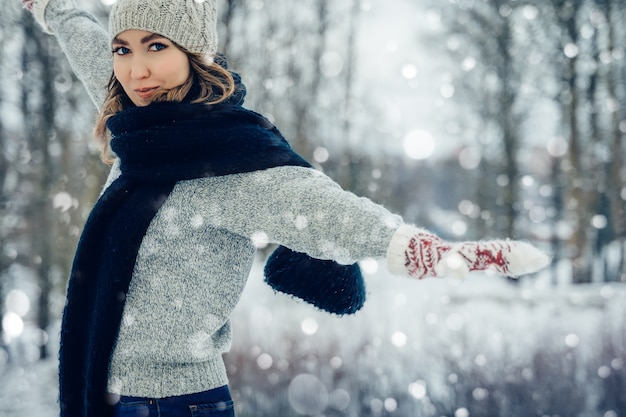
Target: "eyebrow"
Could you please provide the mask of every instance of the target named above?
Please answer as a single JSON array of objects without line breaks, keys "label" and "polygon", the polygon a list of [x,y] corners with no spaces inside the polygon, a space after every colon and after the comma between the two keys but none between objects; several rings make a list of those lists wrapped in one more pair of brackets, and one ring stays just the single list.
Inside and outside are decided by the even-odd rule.
[{"label": "eyebrow", "polygon": [[[141,44],[145,44],[155,39],[166,39],[165,37],[156,33],[152,33],[148,35],[147,35],[140,40]],[[128,42],[118,37],[116,37],[112,40],[112,44],[120,44],[126,46],[130,45],[129,44]]]}]

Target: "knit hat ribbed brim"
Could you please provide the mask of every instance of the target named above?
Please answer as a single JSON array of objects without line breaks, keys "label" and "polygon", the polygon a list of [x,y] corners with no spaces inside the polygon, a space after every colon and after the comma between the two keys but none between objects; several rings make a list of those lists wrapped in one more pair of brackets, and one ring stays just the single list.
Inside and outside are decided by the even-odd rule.
[{"label": "knit hat ribbed brim", "polygon": [[118,0],[113,6],[109,19],[109,35],[111,41],[122,32],[132,29],[143,30],[164,36],[190,52],[214,55],[217,51],[217,15],[216,0]]}]

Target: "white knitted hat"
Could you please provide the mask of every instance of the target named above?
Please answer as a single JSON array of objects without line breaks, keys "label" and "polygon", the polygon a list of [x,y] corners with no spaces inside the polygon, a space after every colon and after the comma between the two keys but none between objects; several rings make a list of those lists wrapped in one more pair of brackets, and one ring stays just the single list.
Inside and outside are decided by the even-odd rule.
[{"label": "white knitted hat", "polygon": [[131,29],[136,29],[156,33],[164,36],[190,52],[214,55],[217,51],[217,15],[216,0],[118,0],[112,8],[109,19],[109,34],[111,42],[121,32]]}]

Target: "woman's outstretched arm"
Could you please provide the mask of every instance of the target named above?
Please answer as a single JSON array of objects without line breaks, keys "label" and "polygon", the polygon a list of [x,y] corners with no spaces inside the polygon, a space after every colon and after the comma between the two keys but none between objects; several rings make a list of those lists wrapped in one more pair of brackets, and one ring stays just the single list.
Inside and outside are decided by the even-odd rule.
[{"label": "woman's outstretched arm", "polygon": [[32,12],[36,20],[42,27],[46,33],[54,34],[68,59],[75,73],[84,85],[97,108],[101,107],[106,96],[106,89],[112,73],[112,60],[106,31],[91,14],[76,7],[74,0],[22,0],[23,6]]}]

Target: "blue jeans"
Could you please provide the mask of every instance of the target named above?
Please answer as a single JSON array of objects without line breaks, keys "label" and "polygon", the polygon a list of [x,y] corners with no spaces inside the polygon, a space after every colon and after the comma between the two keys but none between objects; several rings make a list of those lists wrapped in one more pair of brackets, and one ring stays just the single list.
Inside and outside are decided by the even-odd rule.
[{"label": "blue jeans", "polygon": [[173,397],[161,398],[152,398],[121,396],[115,410],[115,417],[235,417],[233,403],[228,386],[218,388],[203,392]]}]

